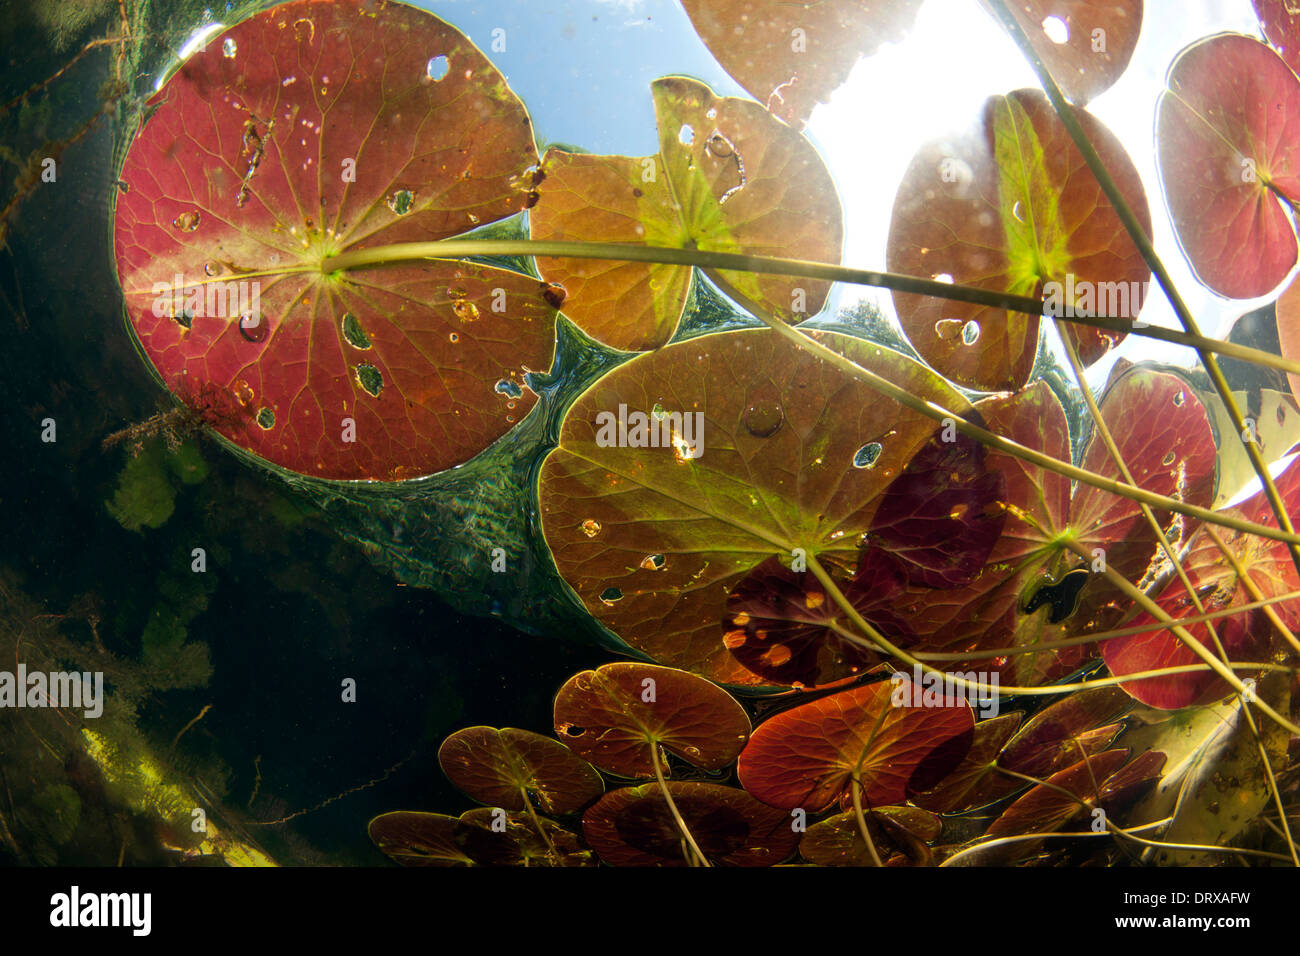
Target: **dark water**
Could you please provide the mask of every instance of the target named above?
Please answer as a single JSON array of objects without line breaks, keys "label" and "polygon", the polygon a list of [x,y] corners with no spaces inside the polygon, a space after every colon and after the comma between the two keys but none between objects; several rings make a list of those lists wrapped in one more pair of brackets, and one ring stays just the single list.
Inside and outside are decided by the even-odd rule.
[{"label": "dark water", "polygon": [[[131,456],[125,442],[104,450],[104,437],[170,406],[126,334],[112,264],[109,211],[117,116],[113,111],[93,123],[114,52],[99,49],[77,61],[59,81],[0,114],[5,146],[0,204],[9,205],[0,257],[0,401],[0,585],[32,606],[1,608],[0,630],[20,628],[34,605],[61,618],[43,620],[86,661],[96,659],[95,641],[127,667],[174,660],[171,677],[182,681],[206,649],[211,675],[181,687],[152,686],[140,695],[135,723],[172,781],[213,792],[230,817],[280,862],[384,862],[365,834],[368,819],[391,808],[459,812],[471,805],[448,786],[435,764],[436,745],[452,730],[477,723],[545,729],[553,692],[569,674],[608,658],[593,648],[526,635],[492,619],[462,616],[429,591],[402,586],[335,533],[321,515],[278,481],[204,438],[191,439],[180,459],[158,437],[143,445],[154,500],[172,496],[174,510],[158,527],[129,530],[108,510]],[[113,864],[116,857],[84,832],[102,795],[66,763],[27,766],[29,736],[15,711],[2,712],[0,765],[9,793],[0,792],[0,808],[25,852],[0,844],[0,861]],[[1,101],[7,104],[68,62],[87,38],[104,35],[110,9],[59,43],[25,2],[0,4]],[[22,793],[47,794],[69,785],[83,807],[61,840],[49,836],[48,805],[24,808]],[[52,146],[58,150],[57,181],[14,189],[24,162]],[[124,854],[127,862],[168,861],[137,829]],[[261,826],[355,788],[363,788],[283,825]],[[193,547],[205,548],[208,568],[200,577],[189,568]],[[357,682],[357,703],[340,701],[343,679]],[[208,704],[211,709],[171,747],[176,734]],[[42,442],[42,421],[56,422],[56,442]],[[35,835],[23,840],[23,821]]]}]

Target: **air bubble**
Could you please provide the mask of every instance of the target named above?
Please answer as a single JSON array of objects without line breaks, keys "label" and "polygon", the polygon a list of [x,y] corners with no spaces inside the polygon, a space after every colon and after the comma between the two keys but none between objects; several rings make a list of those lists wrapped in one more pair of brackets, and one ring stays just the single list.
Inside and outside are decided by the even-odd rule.
[{"label": "air bubble", "polygon": [[172,222],[173,226],[185,232],[192,232],[196,230],[200,222],[201,217],[199,211],[191,210],[182,213],[175,217]]},{"label": "air bubble", "polygon": [[452,305],[454,313],[461,322],[470,322],[476,320],[479,316],[479,310],[475,304],[466,300],[455,300]]},{"label": "air bubble", "polygon": [[782,406],[775,402],[757,402],[749,406],[744,413],[743,422],[745,428],[753,436],[759,438],[767,438],[776,433],[782,426],[784,422],[784,411]]},{"label": "air bubble", "polygon": [[268,325],[260,314],[245,313],[240,316],[239,325],[239,331],[242,337],[250,342],[257,343],[264,341],[268,333]]},{"label": "air bubble", "polygon": [[590,518],[582,521],[581,528],[585,535],[590,538],[594,537],[601,531],[601,526],[599,522]]},{"label": "air bubble", "polygon": [[224,58],[231,59],[235,58],[237,51],[237,45],[234,39],[227,37],[222,44],[222,53]]}]

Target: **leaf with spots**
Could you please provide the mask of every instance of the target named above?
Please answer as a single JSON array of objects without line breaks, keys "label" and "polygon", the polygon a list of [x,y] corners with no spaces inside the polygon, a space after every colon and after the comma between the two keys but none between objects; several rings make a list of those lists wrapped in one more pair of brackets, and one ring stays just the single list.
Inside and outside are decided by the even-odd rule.
[{"label": "leaf with spots", "polygon": [[1059,87],[1071,102],[1082,106],[1112,86],[1128,66],[1141,32],[1144,0],[1017,0],[1006,5],[1028,38],[1035,52],[1048,68]]},{"label": "leaf with spots", "polygon": [[565,814],[579,810],[599,797],[604,790],[603,781],[596,770],[554,739],[521,729],[478,726],[456,731],[444,741],[438,752],[439,765],[452,783],[469,796],[485,805],[523,812],[530,801],[547,814]]},{"label": "leaf with spots", "polygon": [[[710,783],[669,781],[666,785],[674,803],[705,857],[715,866],[756,867],[775,865],[792,856],[800,836],[792,830],[788,814],[761,803],[742,790]],[[618,867],[685,866],[681,835],[662,791],[656,783],[613,790],[584,813],[583,835],[605,864]]]},{"label": "leaf with spots", "polygon": [[880,44],[901,41],[914,21],[921,0],[827,2],[776,0],[683,0],[683,5],[697,33],[727,72],[772,113],[796,128],[802,127],[818,103],[827,102],[862,56],[873,54]]},{"label": "leaf with spots", "polygon": [[743,787],[763,802],[785,808],[802,808],[811,813],[825,809],[850,792],[855,780],[861,788],[864,802],[869,808],[899,803],[912,793],[932,789],[959,765],[971,747],[974,724],[973,712],[965,699],[942,694],[937,705],[926,706],[921,689],[902,675],[895,678],[828,695],[782,712],[759,725],[739,759],[738,776]]},{"label": "leaf with spots", "polygon": [[[394,3],[378,18],[356,0],[327,4],[295,0],[236,24],[192,55],[155,95],[125,157],[113,228],[117,268],[132,329],[163,381],[225,438],[280,467],[323,478],[397,480],[427,475],[466,461],[513,427],[536,402],[525,373],[549,368],[554,348],[554,309],[537,279],[487,266],[437,261],[330,272],[325,262],[331,255],[398,242],[442,239],[512,215],[527,207],[537,159],[529,117],[500,74],[464,36],[429,13]],[[223,414],[209,414],[193,397],[216,391]],[[495,389],[504,380],[522,391],[516,397]]]},{"label": "leaf with spots", "polygon": [[[750,573],[773,557],[791,569],[800,555],[826,563],[848,580],[858,563],[863,535],[871,528],[884,492],[936,433],[934,421],[897,404],[767,329],[710,334],[637,357],[595,382],[568,410],[556,449],[545,459],[540,478],[541,528],[562,576],[601,623],[658,661],[728,683],[757,684],[765,681],[734,658],[725,643],[728,596]],[[825,334],[821,341],[918,394],[963,415],[971,407],[934,373],[895,353],[843,335]],[[868,461],[861,451],[876,446]],[[938,521],[936,531],[953,530]]]},{"label": "leaf with spots", "polygon": [[1157,104],[1157,158],[1159,171],[1177,238],[1198,278],[1214,292],[1229,298],[1243,299],[1266,295],[1284,280],[1297,261],[1297,247],[1291,207],[1300,195],[1300,81],[1276,52],[1250,36],[1223,34],[1198,41],[1181,52],[1170,68],[1166,87]]},{"label": "leaf with spots", "polygon": [[554,702],[555,733],[574,753],[609,773],[636,778],[654,776],[655,748],[661,748],[693,765],[713,771],[732,763],[747,739],[752,726],[743,708],[725,691],[706,680],[678,669],[621,661],[576,674],[561,687]]},{"label": "leaf with spots", "polygon": [[[888,269],[1000,292],[1045,297],[1058,314],[1109,315],[1136,319],[1150,272],[1046,97],[1037,91],[1023,90],[987,100],[978,123],[959,135],[925,143],[914,157],[895,196],[887,249]],[[951,380],[968,387],[994,391],[1015,390],[1029,379],[1039,336],[1040,318],[972,304],[895,291],[894,302],[905,334],[924,359]],[[1088,113],[1075,108],[1075,114],[1148,235],[1151,219],[1139,176],[1117,138]],[[1061,330],[1074,341],[1085,364],[1092,364],[1124,336],[1064,323]]]},{"label": "leaf with spots", "polygon": [[[652,83],[660,146],[658,155],[643,158],[573,154],[552,148],[544,157],[538,202],[528,218],[533,239],[617,242],[674,248],[840,262],[843,219],[834,183],[815,148],[799,134],[750,101],[716,96],[698,80],[669,76]],[[565,313],[592,336],[613,347],[630,350],[655,349],[671,339],[686,305],[691,274],[690,267],[538,257],[541,274],[566,289]],[[744,272],[705,270],[724,290],[786,321],[796,322],[821,310],[831,286],[826,282]]]}]

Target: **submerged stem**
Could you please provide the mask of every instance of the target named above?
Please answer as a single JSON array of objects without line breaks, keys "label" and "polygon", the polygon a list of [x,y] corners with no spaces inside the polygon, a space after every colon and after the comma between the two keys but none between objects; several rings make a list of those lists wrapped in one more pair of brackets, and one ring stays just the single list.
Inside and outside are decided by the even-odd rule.
[{"label": "submerged stem", "polygon": [[[698,865],[710,868],[711,864],[698,845],[678,809],[666,784],[658,754],[658,742],[650,741],[650,748],[655,775],[668,807],[682,837],[698,860]],[[688,864],[697,865],[691,861],[688,855]]]}]

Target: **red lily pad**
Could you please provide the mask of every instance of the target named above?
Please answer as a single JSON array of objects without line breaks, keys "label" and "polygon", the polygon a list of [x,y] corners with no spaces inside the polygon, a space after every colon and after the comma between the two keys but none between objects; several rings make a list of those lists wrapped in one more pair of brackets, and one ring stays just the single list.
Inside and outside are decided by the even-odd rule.
[{"label": "red lily pad", "polygon": [[476,864],[484,866],[592,866],[597,864],[591,851],[582,846],[577,835],[546,818],[537,818],[545,837],[538,831],[538,823],[527,813],[506,812],[502,809],[486,807],[468,811],[457,819],[456,842]]},{"label": "red lily pad", "polygon": [[973,712],[964,699],[944,696],[940,706],[927,707],[904,695],[896,707],[892,698],[896,690],[908,691],[913,685],[905,676],[825,696],[780,713],[760,725],[739,758],[737,772],[742,786],[760,800],[774,806],[819,812],[849,793],[855,777],[862,788],[865,805],[873,807],[899,803],[912,793],[931,789],[960,763],[970,748],[974,724]]},{"label": "red lily pad", "polygon": [[1231,298],[1250,298],[1265,295],[1278,286],[1297,262],[1297,243],[1288,208],[1300,197],[1300,81],[1277,53],[1252,37],[1225,34],[1201,40],[1181,51],[1170,68],[1166,89],[1157,104],[1157,150],[1158,166],[1177,237],[1199,279],[1218,294]]},{"label": "red lily pad", "polygon": [[[935,434],[934,422],[891,401],[766,329],[714,334],[671,345],[621,365],[596,382],[569,408],[556,447],[543,464],[540,481],[541,527],[561,574],[598,621],[656,660],[732,684],[759,684],[764,678],[742,666],[724,644],[728,597],[746,576],[773,557],[792,568],[799,548],[848,577],[859,561],[862,537],[872,526],[885,490]],[[821,341],[909,389],[964,415],[971,407],[935,374],[897,354],[849,337],[829,334]],[[660,423],[658,447],[632,447],[633,431],[622,440],[614,427],[621,409],[626,421],[668,422],[677,439]],[[697,441],[698,457],[688,457],[688,440]]]},{"label": "red lily pad", "polygon": [[1067,98],[1077,105],[1083,105],[1113,85],[1128,66],[1141,31],[1144,0],[1018,0],[1007,7],[1026,34],[1034,50],[1042,60]]},{"label": "red lily pad", "polygon": [[[1175,635],[1164,629],[1145,611],[1132,620],[1133,628],[1151,624],[1152,630],[1104,641],[1101,654],[1112,673],[1119,677],[1148,670],[1202,663],[1200,658]],[[1224,610],[1257,600],[1207,533],[1199,533],[1182,563],[1207,612]],[[1300,589],[1300,581],[1286,544],[1237,531],[1219,531],[1225,546],[1235,554],[1256,589],[1265,599]],[[1138,700],[1155,708],[1174,709],[1207,702],[1231,692],[1230,685],[1214,672],[1207,670],[1124,682],[1121,687]],[[1265,661],[1274,627],[1261,608],[1215,619],[1212,624],[1231,661]],[[1180,581],[1174,578],[1154,601],[1174,621],[1199,613]],[[1255,523],[1277,527],[1272,510],[1261,491],[1230,512]],[[1300,468],[1293,464],[1275,482],[1289,513],[1300,507]],[[1300,602],[1277,603],[1273,609],[1288,628],[1300,627]],[[1185,629],[1212,653],[1216,650],[1205,622],[1184,625]],[[1248,674],[1236,672],[1243,680]]]},{"label": "red lily pad", "polygon": [[[710,863],[719,866],[756,867],[778,864],[792,855],[799,841],[788,814],[761,803],[742,790],[709,783],[672,781],[665,784],[687,828]],[[584,837],[607,865],[622,867],[685,866],[681,835],[658,783],[613,790],[585,812],[583,819]]]},{"label": "red lily pad", "polygon": [[1252,0],[1253,7],[1260,21],[1261,27],[1270,45],[1278,52],[1293,71],[1300,72],[1300,11],[1292,0]]},{"label": "red lily pad", "polygon": [[537,160],[528,114],[498,72],[467,38],[431,14],[393,3],[378,17],[356,0],[327,4],[295,0],[240,22],[194,53],[154,97],[125,157],[116,203],[114,238],[118,273],[134,333],[165,384],[187,402],[216,389],[224,413],[204,417],[225,438],[280,467],[323,478],[397,480],[430,474],[466,461],[513,427],[536,402],[524,374],[550,367],[555,311],[536,278],[484,266],[437,261],[330,272],[324,262],[332,255],[396,242],[444,239],[525,209]]},{"label": "red lily pad", "polygon": [[526,730],[478,726],[463,729],[449,736],[439,749],[438,760],[443,771],[455,786],[477,801],[488,805],[516,811],[526,810],[529,798],[546,814],[562,814],[575,812],[598,798],[604,791],[603,781],[596,770],[556,740]]},{"label": "red lily pad", "polygon": [[1085,758],[1054,774],[1042,784],[1035,786],[1011,805],[987,828],[986,837],[990,838],[1058,830],[1088,809],[1080,801],[1092,806],[1098,805],[1104,782],[1126,762],[1129,753],[1128,749],[1115,749]]},{"label": "red lily pad", "polygon": [[[660,145],[659,154],[649,157],[576,155],[552,149],[545,156],[537,203],[528,216],[533,239],[620,242],[673,248],[785,257],[838,264],[841,256],[842,215],[834,183],[819,154],[807,140],[751,101],[716,96],[705,84],[685,77],[664,77],[652,83]],[[538,268],[546,279],[565,287],[564,313],[595,338],[613,347],[630,350],[658,348],[672,337],[686,304],[691,274],[689,267],[538,257]],[[827,282],[753,273],[706,269],[704,273],[728,292],[785,321],[797,322],[821,310],[831,285]]]},{"label": "red lily pad", "polygon": [[645,777],[654,775],[652,748],[661,747],[693,765],[713,771],[734,761],[748,738],[752,726],[743,708],[729,694],[703,678],[671,668],[620,661],[576,674],[558,691],[554,706],[555,733],[571,750],[607,772],[627,777]]},{"label": "red lily pad", "polygon": [[[942,821],[933,813],[910,806],[882,807],[863,814],[877,853],[887,866],[928,863],[931,855],[926,844],[938,838],[942,830]],[[846,812],[818,822],[809,827],[799,844],[800,855],[818,866],[872,866],[874,862],[862,837],[855,812]]]},{"label": "red lily pad", "polygon": [[[912,161],[895,198],[887,250],[889,270],[941,279],[998,292],[1055,298],[1060,309],[1137,318],[1150,271],[1043,93],[1023,90],[988,99],[978,123],[965,133],[924,144]],[[983,306],[897,292],[892,295],[903,329],[921,356],[950,380],[974,388],[995,391],[1015,390],[1028,381],[1038,342],[1039,318]],[[1149,235],[1150,217],[1140,178],[1118,139],[1087,112],[1076,108],[1076,116]],[[1062,331],[1074,341],[1085,364],[1091,364],[1122,339],[1123,335],[1063,323]]]},{"label": "red lily pad", "polygon": [[683,5],[698,34],[726,71],[772,113],[798,129],[806,122],[817,103],[826,102],[861,57],[873,53],[881,43],[899,41],[913,24],[921,0],[893,0],[887,3],[859,3],[787,2],[783,0],[683,0]]},{"label": "red lily pad", "polygon": [[456,840],[459,821],[456,817],[434,813],[407,811],[393,811],[371,819],[368,830],[371,838],[380,850],[396,862],[405,866],[472,866],[474,861],[461,849]]}]

